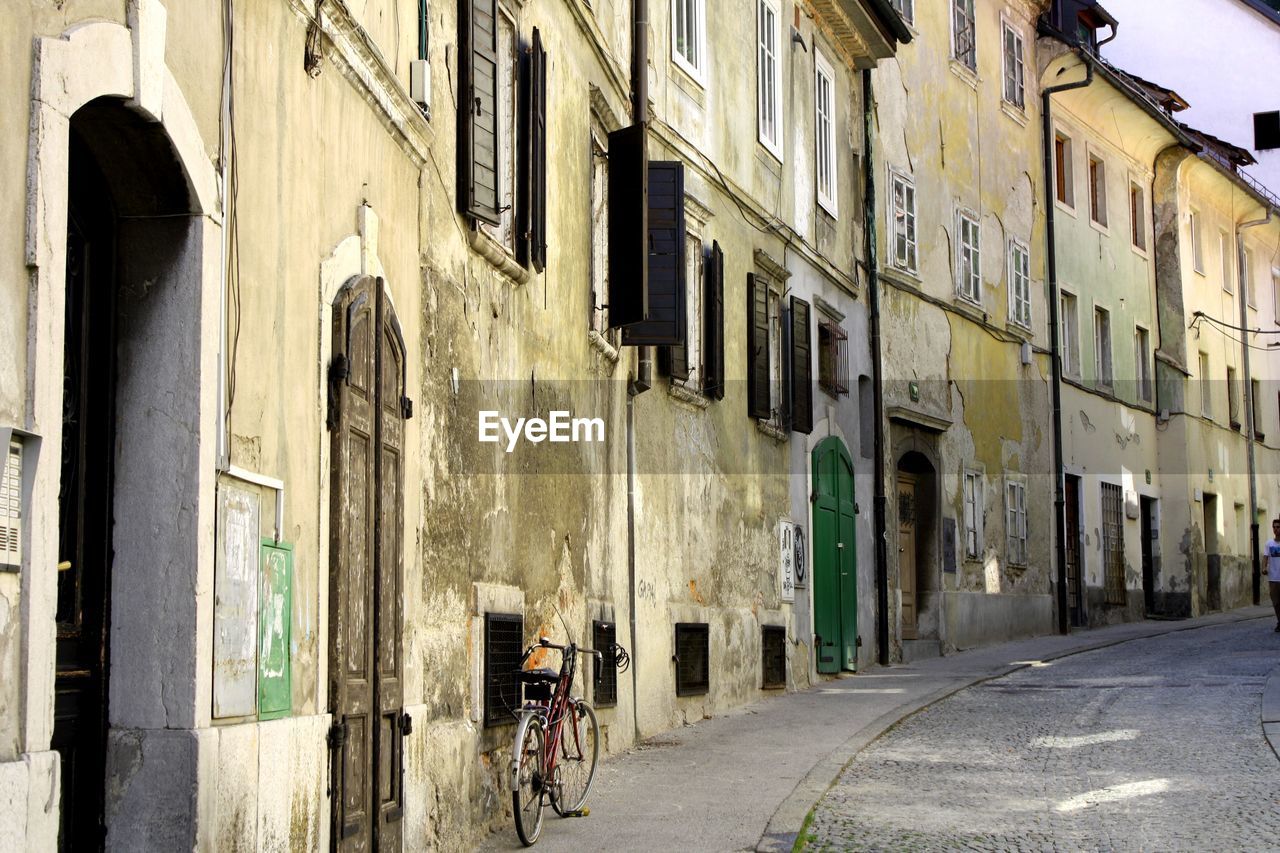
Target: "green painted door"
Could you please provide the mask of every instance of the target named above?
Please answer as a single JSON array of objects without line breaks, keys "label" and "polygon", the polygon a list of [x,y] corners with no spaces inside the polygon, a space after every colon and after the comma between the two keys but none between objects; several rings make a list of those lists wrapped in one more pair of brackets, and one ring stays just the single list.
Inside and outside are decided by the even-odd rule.
[{"label": "green painted door", "polygon": [[813,472],[815,496],[813,510],[813,597],[818,671],[824,674],[856,669],[857,617],[857,577],[854,485],[852,461],[842,441],[833,436],[823,440],[813,452]]}]

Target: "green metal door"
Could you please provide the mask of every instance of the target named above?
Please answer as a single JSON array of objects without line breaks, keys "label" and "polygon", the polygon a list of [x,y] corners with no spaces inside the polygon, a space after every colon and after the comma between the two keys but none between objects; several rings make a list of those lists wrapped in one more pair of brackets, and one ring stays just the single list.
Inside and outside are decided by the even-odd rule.
[{"label": "green metal door", "polygon": [[817,669],[823,673],[835,673],[841,670],[856,670],[857,604],[857,579],[853,465],[847,450],[839,438],[833,436],[823,440],[813,452],[814,502],[813,513],[813,575],[814,631],[816,635]]}]

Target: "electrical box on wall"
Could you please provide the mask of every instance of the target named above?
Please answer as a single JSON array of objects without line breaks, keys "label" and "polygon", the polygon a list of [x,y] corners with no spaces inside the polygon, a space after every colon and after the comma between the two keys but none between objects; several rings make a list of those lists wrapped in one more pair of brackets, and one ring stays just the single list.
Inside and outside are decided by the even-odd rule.
[{"label": "electrical box on wall", "polygon": [[20,571],[22,559],[23,478],[23,446],[20,437],[11,435],[8,441],[4,443],[5,454],[0,463],[0,571]]},{"label": "electrical box on wall", "polygon": [[429,117],[430,107],[431,74],[429,60],[423,59],[418,59],[410,61],[410,96],[423,110]]}]

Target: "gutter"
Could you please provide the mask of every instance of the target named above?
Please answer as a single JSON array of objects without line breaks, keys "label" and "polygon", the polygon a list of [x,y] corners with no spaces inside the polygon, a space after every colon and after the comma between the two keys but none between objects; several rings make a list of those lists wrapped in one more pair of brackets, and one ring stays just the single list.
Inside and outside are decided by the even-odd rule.
[{"label": "gutter", "polygon": [[1235,235],[1236,239],[1239,305],[1244,392],[1244,401],[1246,413],[1246,430],[1247,467],[1249,482],[1250,517],[1250,535],[1252,566],[1252,600],[1255,605],[1260,604],[1261,590],[1259,531],[1257,497],[1257,477],[1255,453],[1256,429],[1251,373],[1247,307],[1248,283],[1246,279],[1244,236],[1242,232],[1246,229],[1270,223],[1274,210],[1268,206],[1265,217],[1240,223],[1236,227]]}]

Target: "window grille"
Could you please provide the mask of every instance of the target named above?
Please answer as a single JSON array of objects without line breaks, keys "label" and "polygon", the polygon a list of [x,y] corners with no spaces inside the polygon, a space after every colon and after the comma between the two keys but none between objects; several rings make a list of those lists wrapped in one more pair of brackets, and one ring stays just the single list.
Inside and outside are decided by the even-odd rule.
[{"label": "window grille", "polygon": [[781,626],[762,626],[762,687],[765,689],[782,688],[786,687],[786,629]]},{"label": "window grille", "polygon": [[1121,486],[1104,482],[1101,486],[1103,529],[1103,548],[1105,564],[1105,603],[1122,605],[1127,603],[1125,584],[1123,529],[1123,500]]},{"label": "window grille", "polygon": [[819,324],[819,386],[833,397],[849,393],[847,339],[847,332],[834,321],[824,321]]},{"label": "window grille", "polygon": [[953,0],[953,27],[954,57],[972,70],[976,70],[976,49],[974,0]]},{"label": "window grille", "polygon": [[523,615],[514,614],[485,613],[485,657],[484,726],[489,727],[515,722],[515,718],[511,712],[521,704],[520,684],[517,675],[523,650]]},{"label": "window grille", "polygon": [[594,703],[597,708],[616,706],[617,699],[616,625],[610,622],[594,621],[592,647],[601,653],[601,659],[594,659]]},{"label": "window grille", "polygon": [[680,623],[675,626],[675,646],[676,692],[677,696],[703,695],[709,692],[709,626],[705,623]]}]

